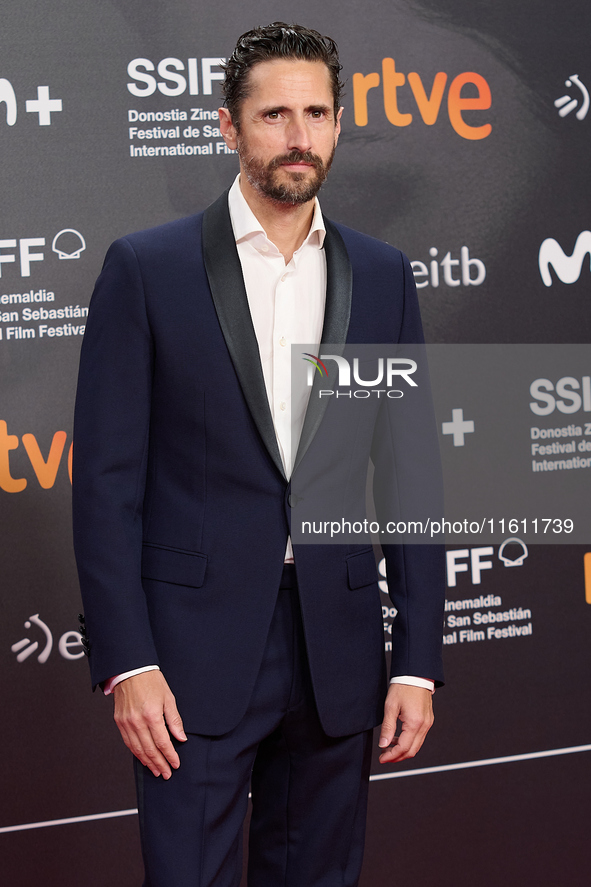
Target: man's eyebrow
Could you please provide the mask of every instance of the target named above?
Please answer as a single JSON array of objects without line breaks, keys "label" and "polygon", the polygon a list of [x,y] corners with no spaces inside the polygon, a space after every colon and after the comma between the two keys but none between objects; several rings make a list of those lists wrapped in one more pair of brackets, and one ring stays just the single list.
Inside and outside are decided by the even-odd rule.
[{"label": "man's eyebrow", "polygon": [[[263,116],[270,113],[278,113],[289,112],[291,109],[287,106],[268,106],[260,109],[258,113]],[[328,113],[332,110],[331,106],[324,104],[315,104],[309,106],[304,109],[307,113],[319,111],[321,112]]]},{"label": "man's eyebrow", "polygon": [[332,107],[328,105],[322,104],[315,104],[317,105],[312,105],[305,109],[307,112],[311,112],[320,111],[325,113],[329,113],[332,109]]},{"label": "man's eyebrow", "polygon": [[290,109],[285,106],[271,106],[260,109],[259,114],[264,115],[271,113],[280,113]]}]

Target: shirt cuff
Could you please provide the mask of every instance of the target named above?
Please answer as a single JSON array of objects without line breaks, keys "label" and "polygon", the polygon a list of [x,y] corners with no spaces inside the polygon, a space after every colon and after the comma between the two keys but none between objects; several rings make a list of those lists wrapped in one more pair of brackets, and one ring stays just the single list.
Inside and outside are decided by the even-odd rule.
[{"label": "shirt cuff", "polygon": [[401,684],[410,686],[414,686],[430,690],[433,694],[435,691],[435,685],[433,680],[418,677],[403,675],[405,676],[396,676],[390,679],[390,684]]},{"label": "shirt cuff", "polygon": [[155,665],[141,667],[112,677],[106,681],[103,686],[103,691],[104,695],[110,695],[113,691],[114,687],[122,681],[135,675],[154,670],[160,670],[159,666]]}]

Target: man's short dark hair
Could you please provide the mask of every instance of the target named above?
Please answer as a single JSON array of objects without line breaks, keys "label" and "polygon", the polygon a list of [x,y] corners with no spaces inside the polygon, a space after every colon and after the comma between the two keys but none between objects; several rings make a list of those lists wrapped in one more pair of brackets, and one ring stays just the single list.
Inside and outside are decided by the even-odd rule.
[{"label": "man's short dark hair", "polygon": [[342,66],[339,61],[337,44],[331,38],[297,24],[287,24],[283,22],[275,22],[263,27],[257,27],[244,33],[238,40],[234,51],[223,67],[225,76],[222,88],[226,106],[230,112],[235,128],[239,129],[239,110],[241,104],[250,93],[249,72],[257,64],[265,61],[290,58],[323,62],[328,68],[332,86],[335,121],[340,107],[341,91],[344,84],[340,80],[339,76]]}]

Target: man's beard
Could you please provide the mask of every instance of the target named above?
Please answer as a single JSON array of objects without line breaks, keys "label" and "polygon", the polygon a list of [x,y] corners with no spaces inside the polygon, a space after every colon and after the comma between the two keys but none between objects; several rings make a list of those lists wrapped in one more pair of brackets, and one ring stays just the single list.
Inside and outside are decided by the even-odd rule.
[{"label": "man's beard", "polygon": [[[318,155],[309,152],[301,152],[295,149],[285,155],[277,156],[267,163],[249,155],[248,145],[239,140],[238,152],[244,172],[251,186],[265,196],[279,203],[295,205],[306,203],[315,197],[326,179],[335,153],[335,147],[325,164]],[[285,171],[290,179],[285,184],[278,180],[277,170],[284,164],[290,164],[304,162],[313,165],[314,174]]]}]

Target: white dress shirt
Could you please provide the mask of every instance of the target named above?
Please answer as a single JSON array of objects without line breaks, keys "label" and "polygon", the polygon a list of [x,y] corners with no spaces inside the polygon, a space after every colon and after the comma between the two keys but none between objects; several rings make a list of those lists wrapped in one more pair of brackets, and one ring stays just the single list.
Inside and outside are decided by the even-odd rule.
[{"label": "white dress shirt", "polygon": [[[326,294],[326,257],[323,249],[325,230],[319,203],[316,197],[311,226],[306,238],[287,264],[283,255],[267,235],[242,194],[238,175],[229,192],[228,200],[230,216],[243,275],[249,307],[258,344],[265,385],[282,461],[287,479],[291,474],[296,446],[300,436],[308,403],[310,389],[306,388],[292,402],[291,379],[291,343],[300,343],[315,346],[320,343],[323,325]],[[434,684],[431,680],[409,676],[398,676],[390,681],[434,690]],[[158,666],[148,666],[110,678],[104,686],[104,694],[109,694],[117,683],[142,671],[154,670]],[[288,538],[285,556],[285,563],[293,563],[293,549]]]},{"label": "white dress shirt", "polygon": [[292,403],[291,380],[291,343],[305,343],[315,347],[320,343],[323,325],[326,293],[326,259],[323,247],[325,230],[319,203],[315,200],[311,226],[308,235],[287,264],[281,252],[267,236],[242,194],[237,177],[229,193],[229,210],[245,285],[249,307],[258,344],[267,394],[286,477],[290,478],[293,460],[292,443],[299,440],[308,403],[310,389],[306,386],[296,403]]}]

